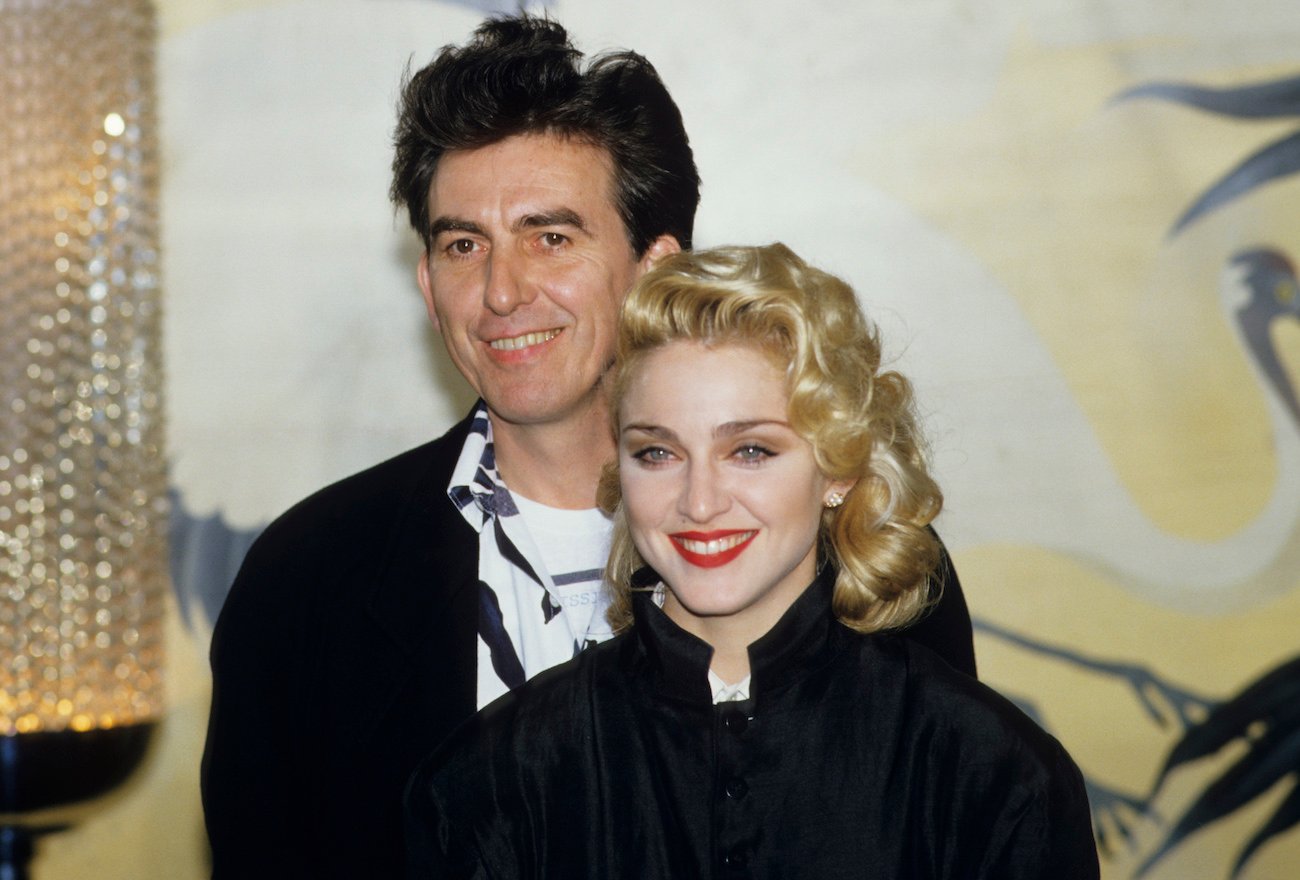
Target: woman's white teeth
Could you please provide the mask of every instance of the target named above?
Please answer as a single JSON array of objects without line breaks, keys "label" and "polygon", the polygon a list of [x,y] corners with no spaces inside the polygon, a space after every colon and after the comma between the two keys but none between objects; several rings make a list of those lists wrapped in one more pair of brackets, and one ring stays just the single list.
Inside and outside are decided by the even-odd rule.
[{"label": "woman's white teeth", "polygon": [[499,350],[517,350],[545,342],[558,336],[561,331],[556,329],[529,333],[514,337],[494,340],[489,343],[492,348]]},{"label": "woman's white teeth", "polygon": [[702,555],[714,555],[731,549],[749,538],[754,532],[742,532],[719,539],[710,540],[706,542],[687,539],[680,539],[681,546],[689,552]]}]

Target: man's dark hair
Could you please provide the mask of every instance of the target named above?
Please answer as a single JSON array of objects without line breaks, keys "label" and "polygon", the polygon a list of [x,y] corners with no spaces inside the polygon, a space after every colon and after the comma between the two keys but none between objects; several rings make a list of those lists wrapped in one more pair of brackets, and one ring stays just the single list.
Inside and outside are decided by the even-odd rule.
[{"label": "man's dark hair", "polygon": [[427,251],[431,246],[428,195],[440,159],[446,151],[486,147],[515,135],[546,133],[575,139],[605,149],[612,160],[615,204],[637,258],[662,234],[673,235],[685,250],[691,247],[695,211],[699,200],[699,180],[680,112],[651,64],[643,56],[627,51],[599,55],[581,70],[582,54],[572,45],[564,28],[556,22],[524,14],[484,21],[464,47],[445,46],[432,62],[404,81],[395,136],[395,154],[390,198],[407,212]]}]

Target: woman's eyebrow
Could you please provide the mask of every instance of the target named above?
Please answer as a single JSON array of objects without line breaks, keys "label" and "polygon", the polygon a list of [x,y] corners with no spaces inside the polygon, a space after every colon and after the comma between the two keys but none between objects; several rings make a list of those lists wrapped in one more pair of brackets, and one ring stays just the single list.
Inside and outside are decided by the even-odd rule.
[{"label": "woman's eyebrow", "polygon": [[[754,419],[727,422],[716,426],[711,434],[715,437],[729,437],[744,433],[757,427],[774,426],[790,429],[790,425],[787,421],[779,419]],[[678,440],[677,435],[671,429],[659,425],[639,423],[632,423],[622,427],[620,433],[625,434],[633,431],[668,440]]]},{"label": "woman's eyebrow", "polygon": [[620,433],[623,434],[634,431],[647,434],[658,438],[670,440],[677,440],[677,435],[670,429],[662,426],[649,424],[634,423],[623,426]]},{"label": "woman's eyebrow", "polygon": [[715,428],[713,433],[715,437],[728,437],[745,432],[757,427],[772,425],[786,428],[790,428],[788,421],[777,419],[755,419],[728,422],[720,425]]}]

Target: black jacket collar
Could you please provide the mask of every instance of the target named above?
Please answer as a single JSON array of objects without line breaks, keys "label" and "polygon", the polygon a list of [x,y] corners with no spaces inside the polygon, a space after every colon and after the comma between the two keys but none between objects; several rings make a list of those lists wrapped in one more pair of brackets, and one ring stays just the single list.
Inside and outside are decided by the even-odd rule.
[{"label": "black jacket collar", "polygon": [[[827,565],[768,632],[748,647],[751,672],[751,697],[760,701],[787,688],[826,663],[849,631],[834,618],[830,607],[836,570]],[[696,704],[712,704],[712,695],[707,676],[713,650],[709,644],[679,627],[662,611],[649,591],[639,591],[633,595],[634,638],[641,647],[656,691],[669,698]]]}]

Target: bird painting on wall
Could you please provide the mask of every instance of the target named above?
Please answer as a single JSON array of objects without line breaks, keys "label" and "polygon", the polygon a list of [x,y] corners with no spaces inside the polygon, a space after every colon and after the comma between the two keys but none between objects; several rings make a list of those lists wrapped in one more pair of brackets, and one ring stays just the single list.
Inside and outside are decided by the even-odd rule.
[{"label": "bird painting on wall", "polygon": [[[1172,82],[1155,82],[1140,84],[1124,91],[1113,99],[1113,103],[1144,99],[1173,102],[1217,115],[1235,119],[1266,120],[1300,116],[1300,76],[1237,87],[1215,88]],[[1266,184],[1300,172],[1300,130],[1265,145],[1230,170],[1194,199],[1169,230],[1170,238],[1176,236],[1202,217],[1229,204]]]},{"label": "bird painting on wall", "polygon": [[[1262,245],[1238,251],[1231,259],[1229,269],[1238,272],[1242,284],[1228,287],[1246,292],[1246,297],[1233,304],[1238,329],[1253,362],[1300,430],[1300,401],[1274,346],[1271,331],[1276,321],[1287,318],[1300,321],[1300,295],[1293,261],[1278,249]],[[1235,120],[1270,120],[1300,116],[1300,76],[1242,86],[1215,88],[1175,82],[1154,82],[1137,85],[1115,96],[1114,103],[1143,99],[1171,102]],[[1271,142],[1249,155],[1194,198],[1168,231],[1169,238],[1175,238],[1198,220],[1273,182],[1300,173],[1300,130]]]},{"label": "bird painting on wall", "polygon": [[[1238,852],[1229,875],[1235,879],[1264,844],[1300,824],[1300,660],[1296,657],[1261,675],[1236,695],[1214,706],[1202,720],[1184,724],[1184,732],[1171,748],[1144,803],[1146,812],[1154,814],[1154,803],[1172,775],[1189,764],[1220,753],[1233,744],[1244,745],[1244,754],[1202,789],[1134,873],[1140,878],[1194,833],[1240,809],[1289,779],[1290,791]],[[1280,321],[1300,321],[1300,289],[1293,260],[1277,247],[1258,245],[1236,251],[1228,260],[1225,303],[1250,362],[1296,430],[1300,432],[1300,400],[1275,342],[1274,332]],[[1115,101],[1143,99],[1170,101],[1231,119],[1273,119],[1300,116],[1300,76],[1231,88],[1208,88],[1190,84],[1163,82],[1141,84],[1120,94]],[[1270,183],[1300,172],[1300,132],[1294,132],[1257,150],[1198,195],[1168,231],[1175,238],[1201,218]]]},{"label": "bird painting on wall", "polygon": [[[1040,656],[1055,658],[1126,684],[1156,726],[1180,730],[1146,795],[1119,790],[1087,776],[1099,849],[1114,856],[1122,846],[1137,847],[1133,824],[1142,819],[1159,820],[1158,800],[1175,774],[1237,746],[1244,752],[1198,792],[1135,870],[1135,878],[1149,875],[1170,853],[1202,829],[1250,805],[1280,784],[1291,788],[1261,827],[1254,830],[1235,856],[1230,875],[1235,879],[1265,844],[1300,824],[1300,658],[1289,660],[1248,683],[1239,693],[1221,701],[1190,691],[1156,674],[1146,665],[1087,655],[977,619],[974,627],[982,633]],[[1294,261],[1280,245],[1254,244],[1229,251],[1220,285],[1225,320],[1232,327],[1251,366],[1276,407],[1281,436],[1292,442],[1300,433],[1300,398],[1276,339],[1278,332],[1288,321],[1300,326],[1300,285]],[[1300,76],[1242,87],[1218,89],[1168,82],[1141,84],[1118,94],[1113,103],[1142,99],[1169,101],[1232,119],[1249,120],[1300,117]],[[1300,135],[1299,131],[1268,144],[1231,169],[1195,198],[1168,230],[1168,240],[1176,239],[1201,219],[1267,185],[1300,172]],[[1040,718],[1033,700],[1013,695],[1026,712]],[[1297,512],[1300,502],[1284,493],[1277,501]]]},{"label": "bird painting on wall", "polygon": [[1151,804],[1174,772],[1190,763],[1218,754],[1233,744],[1245,744],[1244,754],[1199,793],[1176,821],[1157,848],[1142,863],[1135,876],[1142,877],[1177,846],[1194,833],[1254,801],[1291,776],[1290,790],[1261,827],[1250,837],[1236,855],[1230,877],[1237,878],[1253,855],[1267,842],[1300,824],[1300,785],[1293,779],[1300,768],[1300,656],[1266,673],[1234,697],[1215,707],[1201,722],[1189,726],[1170,751],[1145,803]]},{"label": "bird painting on wall", "polygon": [[[1231,306],[1235,313],[1237,328],[1256,368],[1300,430],[1300,405],[1295,388],[1273,340],[1273,330],[1277,322],[1288,319],[1300,323],[1300,290],[1293,262],[1279,250],[1269,247],[1256,247],[1237,252],[1230,261],[1230,269],[1241,283],[1228,286],[1241,294]],[[1300,143],[1294,149],[1300,154]]]}]

